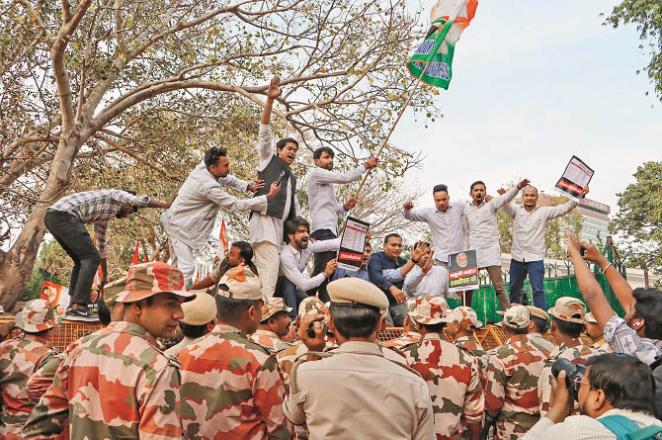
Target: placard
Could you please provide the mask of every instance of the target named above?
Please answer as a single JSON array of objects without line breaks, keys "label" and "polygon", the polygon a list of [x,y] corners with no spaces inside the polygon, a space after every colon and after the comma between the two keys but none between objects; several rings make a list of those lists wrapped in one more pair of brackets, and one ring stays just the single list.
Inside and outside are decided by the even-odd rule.
[{"label": "placard", "polygon": [[362,264],[366,240],[370,224],[352,217],[348,217],[345,226],[341,241],[340,248],[337,259],[338,268],[354,272],[359,271]]},{"label": "placard", "polygon": [[561,177],[554,188],[578,201],[582,198],[594,173],[594,170],[576,156],[573,155],[566,167]]},{"label": "placard", "polygon": [[454,292],[478,289],[479,287],[477,259],[475,250],[467,250],[456,253],[449,254],[448,259],[449,292]]}]

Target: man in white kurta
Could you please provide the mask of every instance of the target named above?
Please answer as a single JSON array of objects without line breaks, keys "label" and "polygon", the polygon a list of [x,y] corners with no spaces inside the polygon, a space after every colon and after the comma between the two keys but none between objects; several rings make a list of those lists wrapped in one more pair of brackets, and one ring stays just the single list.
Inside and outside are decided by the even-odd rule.
[{"label": "man in white kurta", "polygon": [[[509,304],[501,270],[501,253],[499,239],[498,224],[496,211],[514,198],[520,190],[530,182],[524,179],[503,194],[486,200],[486,185],[481,181],[474,182],[469,189],[472,200],[464,209],[465,249],[476,250],[477,264],[480,269],[486,269],[497,296],[500,310],[506,310]],[[471,305],[471,293],[466,296],[467,305]]]}]

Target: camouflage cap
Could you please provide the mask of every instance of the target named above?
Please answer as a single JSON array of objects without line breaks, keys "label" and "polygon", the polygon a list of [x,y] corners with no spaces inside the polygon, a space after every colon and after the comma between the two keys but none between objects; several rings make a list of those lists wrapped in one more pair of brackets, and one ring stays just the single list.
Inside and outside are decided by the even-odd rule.
[{"label": "camouflage cap", "polygon": [[527,305],[529,306],[526,306],[530,313],[531,317],[536,317],[542,319],[546,321],[549,321],[549,317],[548,313],[543,310],[542,309],[535,306]]},{"label": "camouflage cap", "polygon": [[549,315],[560,320],[573,323],[584,324],[584,318],[586,314],[586,308],[583,302],[575,298],[566,296],[558,298],[554,306],[548,310]]},{"label": "camouflage cap", "polygon": [[17,315],[15,321],[15,326],[29,333],[38,333],[53,328],[55,325],[55,312],[53,307],[47,300],[41,299],[36,299],[26,303],[19,313]]},{"label": "camouflage cap", "polygon": [[359,304],[376,307],[383,313],[388,310],[389,304],[387,297],[378,287],[368,281],[362,279],[346,277],[328,283],[327,290],[332,303],[350,303]]},{"label": "camouflage cap", "polygon": [[184,313],[184,317],[179,321],[187,325],[200,326],[210,323],[217,316],[217,308],[215,298],[203,291],[191,291],[197,295],[192,301],[187,302],[182,305],[182,309]]},{"label": "camouflage cap", "polygon": [[598,324],[598,322],[592,313],[593,312],[590,312],[585,315],[585,322],[592,324]]},{"label": "camouflage cap", "polygon": [[314,296],[309,296],[301,301],[299,305],[298,314],[299,317],[302,317],[308,314],[328,314],[328,308],[318,297]]},{"label": "camouflage cap", "polygon": [[448,311],[449,307],[445,299],[441,296],[428,296],[430,295],[417,297],[414,309],[410,314],[411,318],[417,323],[425,325],[432,325],[445,322],[444,317]]},{"label": "camouflage cap", "polygon": [[115,305],[117,297],[125,288],[127,277],[125,276],[121,278],[113,281],[109,283],[104,286],[103,297],[104,302],[109,306]]},{"label": "camouflage cap", "polygon": [[162,262],[150,262],[130,266],[128,272],[124,289],[116,296],[116,302],[125,303],[134,303],[150,297],[160,293],[171,293],[187,300],[191,300],[195,297],[195,293],[186,291],[184,287],[184,279],[181,271],[174,267]]},{"label": "camouflage cap", "polygon": [[248,267],[242,266],[237,266],[225,272],[218,285],[218,295],[229,298],[243,300],[258,300],[263,299],[261,288],[262,284],[259,277],[252,272]]},{"label": "camouflage cap", "polygon": [[273,297],[266,299],[262,307],[262,315],[261,322],[264,322],[276,314],[280,312],[285,312],[289,314],[293,309],[287,306],[282,298]]},{"label": "camouflage cap", "polygon": [[510,328],[521,330],[527,328],[530,324],[530,318],[531,314],[527,307],[519,304],[512,304],[505,312],[501,311],[496,312],[504,316],[502,323],[506,326]]},{"label": "camouflage cap", "polygon": [[449,311],[443,319],[442,322],[451,323],[449,322],[457,323],[463,326],[468,329],[473,329],[482,327],[483,323],[479,321],[476,313],[471,307],[460,306],[456,308]]}]

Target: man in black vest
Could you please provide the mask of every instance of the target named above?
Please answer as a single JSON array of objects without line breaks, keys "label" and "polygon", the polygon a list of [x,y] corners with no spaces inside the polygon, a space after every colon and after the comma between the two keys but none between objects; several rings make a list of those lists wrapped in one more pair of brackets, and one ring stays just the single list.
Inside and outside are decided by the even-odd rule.
[{"label": "man in black vest", "polygon": [[[280,96],[279,78],[275,77],[271,82],[267,94],[267,99],[262,116],[259,131],[257,149],[259,157],[258,178],[264,181],[267,188],[273,183],[281,183],[283,190],[275,197],[267,202],[267,208],[260,211],[253,211],[250,220],[250,242],[253,247],[256,265],[262,282],[262,294],[268,298],[273,296],[278,278],[279,270],[279,252],[281,247],[286,239],[284,235],[284,222],[296,215],[295,197],[296,191],[296,178],[289,167],[294,163],[298,149],[298,142],[292,138],[285,138],[278,141],[274,153],[273,144],[273,136],[270,124],[271,114],[274,100]],[[255,195],[266,194],[264,186]]]}]

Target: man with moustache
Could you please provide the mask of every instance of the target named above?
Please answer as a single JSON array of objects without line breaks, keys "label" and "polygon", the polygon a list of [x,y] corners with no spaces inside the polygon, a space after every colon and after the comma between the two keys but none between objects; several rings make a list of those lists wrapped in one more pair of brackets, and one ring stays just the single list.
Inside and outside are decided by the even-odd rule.
[{"label": "man with moustache", "polygon": [[[255,263],[261,279],[263,295],[268,298],[274,295],[279,274],[278,258],[280,249],[287,238],[284,234],[284,225],[287,220],[296,216],[296,189],[297,179],[291,168],[294,163],[298,149],[298,140],[289,137],[281,139],[274,145],[272,129],[270,123],[273,104],[282,92],[279,86],[279,77],[274,77],[271,82],[267,91],[267,98],[262,115],[259,128],[257,150],[259,160],[258,169],[258,178],[267,185],[277,185],[283,187],[281,192],[264,206],[253,209],[249,223],[250,236],[249,241],[253,248],[255,256]],[[266,185],[256,192],[257,196],[267,194]]]},{"label": "man with moustache", "polygon": [[239,191],[255,190],[263,186],[264,182],[259,181],[253,184],[241,180],[230,175],[230,161],[228,151],[224,148],[212,147],[205,152],[204,162],[199,164],[189,175],[179,191],[170,208],[162,214],[161,221],[169,237],[172,264],[182,271],[188,287],[192,283],[196,265],[194,250],[202,247],[207,241],[213,228],[219,208],[231,212],[254,209],[261,209],[267,206],[268,201],[273,199],[280,193],[280,187],[273,183],[265,194],[248,199],[237,199],[226,192],[223,186],[229,186]]},{"label": "man with moustache", "polygon": [[280,257],[280,278],[279,289],[287,306],[291,308],[290,315],[292,319],[296,318],[296,313],[299,303],[308,296],[306,292],[317,287],[332,276],[337,266],[337,261],[333,259],[328,261],[323,272],[310,277],[303,273],[314,253],[336,250],[340,248],[340,238],[309,242],[309,223],[301,217],[296,217],[286,222],[286,229],[289,241],[288,245],[281,250]]},{"label": "man with moustache", "polygon": [[[342,214],[353,208],[357,202],[356,197],[351,197],[343,205],[337,201],[335,191],[335,184],[347,184],[360,178],[363,173],[377,166],[378,162],[377,157],[372,157],[364,163],[344,173],[333,172],[335,152],[329,147],[320,147],[313,152],[313,158],[315,166],[308,176],[307,192],[311,218],[311,237],[317,240],[326,240],[338,238],[338,214]],[[314,263],[313,276],[323,272],[326,267],[327,262],[335,258],[335,251],[317,252],[314,257]],[[313,289],[311,293],[319,292],[318,296],[324,302],[328,301],[328,295],[326,291],[327,279],[317,289]]]},{"label": "man with moustache", "polygon": [[[528,179],[524,179],[503,194],[492,198],[486,198],[486,184],[482,181],[473,182],[470,187],[470,193],[472,200],[464,209],[464,220],[465,244],[464,249],[472,249],[476,251],[478,269],[486,269],[492,284],[495,290],[500,310],[506,310],[509,304],[501,270],[501,253],[499,239],[497,215],[496,211],[514,198],[520,190],[530,183]],[[471,305],[472,292],[467,292],[466,299],[466,304]]]}]

